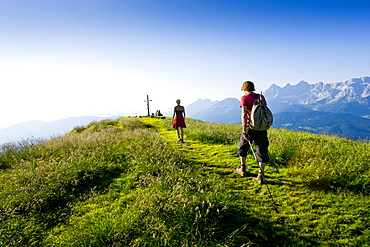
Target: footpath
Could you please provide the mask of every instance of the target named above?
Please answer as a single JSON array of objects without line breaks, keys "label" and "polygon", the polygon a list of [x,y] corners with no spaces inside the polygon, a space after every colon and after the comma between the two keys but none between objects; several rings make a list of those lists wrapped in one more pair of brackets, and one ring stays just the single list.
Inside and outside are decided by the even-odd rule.
[{"label": "footpath", "polygon": [[[235,235],[246,230],[253,234],[261,231],[272,235],[277,234],[282,234],[300,242],[293,246],[369,246],[369,209],[368,196],[365,194],[342,190],[340,188],[336,191],[327,191],[308,187],[303,182],[298,170],[293,177],[289,167],[276,167],[268,163],[265,168],[265,176],[268,186],[255,183],[251,178],[258,173],[258,165],[251,153],[247,156],[247,177],[241,178],[235,171],[240,162],[237,152],[238,143],[222,144],[207,143],[189,138],[186,134],[192,132],[191,126],[185,130],[185,143],[178,143],[175,130],[170,127],[170,119],[148,119],[142,118],[143,122],[157,131],[167,142],[184,152],[185,157],[201,167],[203,175],[219,183],[225,194],[229,196],[229,202],[233,202],[236,212],[244,212],[242,217],[246,217],[246,223],[235,231]],[[292,135],[311,141],[322,141],[309,136],[292,133]],[[289,141],[293,141],[292,137],[280,135]],[[223,134],[221,130],[214,135]],[[266,240],[270,237],[265,234]],[[284,247],[293,245],[280,245]],[[208,128],[214,128],[210,124]]]},{"label": "footpath", "polygon": [[[276,208],[273,203],[266,185],[259,185],[252,180],[252,177],[256,177],[258,172],[258,165],[251,153],[247,158],[247,176],[243,178],[234,170],[239,166],[240,161],[237,152],[238,144],[231,144],[227,145],[221,144],[215,144],[205,143],[187,138],[185,128],[185,142],[180,144],[177,140],[177,135],[175,130],[166,128],[163,122],[167,120],[149,118],[140,118],[145,124],[154,128],[169,144],[181,149],[185,156],[193,162],[201,166],[206,172],[210,174],[214,173],[220,175],[220,182],[227,183],[229,189],[228,193],[241,194],[247,195],[253,198],[260,198],[258,199],[260,207],[275,211]],[[270,191],[276,203],[279,204],[278,199],[274,193],[274,187],[281,185],[283,180],[281,172],[276,168],[267,165],[265,169],[266,177]],[[245,200],[244,196],[240,199]]]}]

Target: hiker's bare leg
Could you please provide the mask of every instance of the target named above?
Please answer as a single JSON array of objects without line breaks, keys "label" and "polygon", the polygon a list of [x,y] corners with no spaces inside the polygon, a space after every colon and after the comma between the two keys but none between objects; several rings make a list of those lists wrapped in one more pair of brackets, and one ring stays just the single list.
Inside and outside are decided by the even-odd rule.
[{"label": "hiker's bare leg", "polygon": [[258,176],[253,178],[254,181],[260,184],[263,184],[265,182],[264,177],[264,172],[265,164],[266,163],[262,162],[257,163],[259,164],[259,171]]},{"label": "hiker's bare leg", "polygon": [[240,156],[241,165],[245,165],[246,163],[246,157],[242,157]]},{"label": "hiker's bare leg", "polygon": [[236,172],[242,176],[243,177],[247,176],[246,175],[246,168],[245,164],[246,160],[246,157],[244,157],[240,156],[241,165],[236,169]]},{"label": "hiker's bare leg", "polygon": [[259,162],[259,173],[264,174],[265,163],[261,162]]},{"label": "hiker's bare leg", "polygon": [[176,129],[176,133],[178,137],[178,140],[180,140],[180,131],[178,126]]},{"label": "hiker's bare leg", "polygon": [[184,140],[184,128],[183,127],[179,128],[181,129],[181,139],[183,143]]}]

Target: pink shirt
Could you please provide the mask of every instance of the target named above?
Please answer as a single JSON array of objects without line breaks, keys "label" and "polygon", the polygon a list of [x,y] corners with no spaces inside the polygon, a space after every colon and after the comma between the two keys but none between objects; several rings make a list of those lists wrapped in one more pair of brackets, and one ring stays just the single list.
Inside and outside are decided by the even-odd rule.
[{"label": "pink shirt", "polygon": [[[248,119],[249,119],[255,97],[259,99],[261,96],[260,94],[257,94],[253,92],[248,92],[248,93],[242,96],[241,99],[240,103],[240,107],[245,106],[247,106]],[[264,96],[262,95],[262,101],[267,105],[266,101]],[[245,124],[248,126],[249,122]]]}]

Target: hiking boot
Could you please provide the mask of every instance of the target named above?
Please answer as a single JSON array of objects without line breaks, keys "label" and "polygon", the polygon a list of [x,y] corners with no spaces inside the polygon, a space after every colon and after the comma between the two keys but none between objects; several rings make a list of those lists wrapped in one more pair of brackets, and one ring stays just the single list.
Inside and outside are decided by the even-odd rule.
[{"label": "hiking boot", "polygon": [[246,175],[246,169],[245,165],[240,165],[236,170],[236,172],[240,175],[242,176],[240,177],[245,177]]},{"label": "hiking boot", "polygon": [[253,177],[253,181],[257,182],[259,184],[264,184],[264,180],[263,180],[261,172],[260,174],[259,172],[257,177]]}]

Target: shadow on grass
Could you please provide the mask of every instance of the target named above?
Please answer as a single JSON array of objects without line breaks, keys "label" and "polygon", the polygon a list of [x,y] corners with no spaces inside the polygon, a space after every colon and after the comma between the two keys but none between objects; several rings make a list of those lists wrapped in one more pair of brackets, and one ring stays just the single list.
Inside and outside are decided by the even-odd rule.
[{"label": "shadow on grass", "polygon": [[304,183],[305,186],[312,190],[325,191],[325,192],[338,193],[345,191],[352,192],[357,194],[361,194],[365,196],[366,196],[370,195],[370,192],[368,188],[369,186],[368,184],[354,183],[352,184],[349,182],[327,178],[320,178],[318,179],[314,179]]},{"label": "shadow on grass", "polygon": [[245,211],[241,210],[237,207],[232,207],[227,210],[227,212],[219,223],[219,225],[223,230],[219,236],[223,238],[223,243],[226,246],[293,246],[290,244],[294,243],[294,246],[314,246],[316,241],[298,236],[291,230],[284,227],[284,219],[282,216],[278,226],[270,223],[271,222]]},{"label": "shadow on grass", "polygon": [[68,219],[73,203],[88,198],[93,191],[95,193],[104,191],[113,181],[116,178],[120,176],[124,169],[116,167],[113,168],[101,167],[101,169],[94,171],[82,171],[78,173],[78,177],[74,180],[69,182],[63,186],[43,203],[37,211],[38,218],[50,228]]}]

